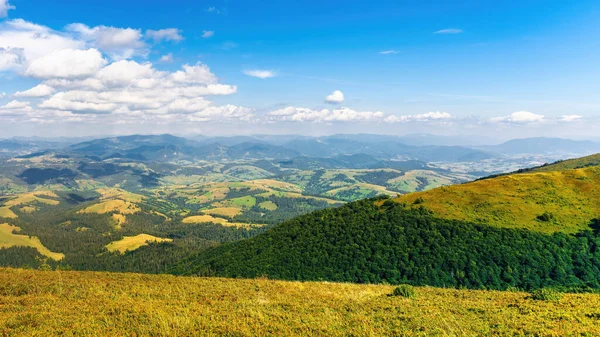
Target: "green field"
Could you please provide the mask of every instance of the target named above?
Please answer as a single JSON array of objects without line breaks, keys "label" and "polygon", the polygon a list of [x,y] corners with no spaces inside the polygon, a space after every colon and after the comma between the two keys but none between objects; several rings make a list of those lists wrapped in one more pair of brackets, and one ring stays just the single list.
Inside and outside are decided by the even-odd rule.
[{"label": "green field", "polygon": [[418,286],[415,298],[389,297],[395,287],[314,282],[310,283],[274,281],[263,279],[252,280],[163,276],[89,272],[39,271],[11,269],[1,269],[0,277],[0,333],[7,336],[45,336],[54,335],[77,336],[366,336],[598,336],[600,332],[600,294],[566,294],[558,301],[533,300],[528,293],[445,289]]}]

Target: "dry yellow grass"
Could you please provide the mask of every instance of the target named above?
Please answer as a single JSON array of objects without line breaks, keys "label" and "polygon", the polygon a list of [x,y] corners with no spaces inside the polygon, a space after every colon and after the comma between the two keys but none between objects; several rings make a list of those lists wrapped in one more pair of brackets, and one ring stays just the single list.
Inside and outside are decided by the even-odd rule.
[{"label": "dry yellow grass", "polygon": [[37,237],[29,236],[28,235],[14,234],[13,231],[19,231],[21,228],[14,226],[5,223],[0,225],[0,248],[6,248],[18,246],[25,247],[31,247],[37,249],[39,253],[43,255],[51,258],[55,260],[60,260],[64,258],[64,254],[60,253],[56,253],[52,252],[43,245]]},{"label": "dry yellow grass", "polygon": [[11,218],[15,218],[19,217],[9,208],[17,206],[23,206],[20,210],[24,212],[30,212],[34,211],[34,207],[30,205],[37,202],[49,205],[57,205],[61,202],[48,198],[59,198],[54,192],[45,190],[40,191],[18,194],[11,199],[6,201],[0,208],[0,217]]},{"label": "dry yellow grass", "polygon": [[105,247],[111,252],[115,251],[119,251],[120,253],[124,253],[127,251],[132,251],[144,246],[148,245],[149,242],[171,242],[173,239],[161,238],[146,234],[141,234],[134,236],[125,236],[120,240],[112,242]]},{"label": "dry yellow grass", "polygon": [[130,202],[141,202],[145,198],[141,195],[137,194],[118,188],[100,188],[95,191],[102,195],[102,199],[113,199],[118,198]]},{"label": "dry yellow grass", "polygon": [[[438,216],[450,219],[463,220],[487,224],[500,227],[523,228],[549,233],[557,231],[571,233],[587,228],[591,220],[600,217],[600,166],[587,168],[554,172],[545,172],[509,175],[465,184],[442,187],[428,191],[404,195],[394,200],[418,207],[422,206],[432,211]],[[539,222],[536,217],[546,212],[552,213],[556,219],[550,222]],[[414,204],[419,197],[423,202]]]},{"label": "dry yellow grass", "polygon": [[600,295],[584,294],[570,294],[555,302],[534,301],[527,294],[518,292],[474,291],[430,288],[416,288],[417,296],[413,299],[387,296],[394,290],[392,286],[288,282],[283,281],[180,277],[162,275],[118,274],[91,272],[44,272],[29,270],[0,269],[0,334],[12,336],[315,336],[600,336]]},{"label": "dry yellow grass", "polygon": [[185,217],[182,221],[184,223],[191,224],[208,223],[212,223],[219,224],[223,226],[246,227],[260,227],[265,225],[259,224],[250,224],[244,223],[230,222],[226,219],[212,216],[210,215],[198,215],[194,216]]},{"label": "dry yellow grass", "polygon": [[115,199],[113,200],[106,200],[90,206],[78,212],[81,213],[92,213],[103,214],[115,211],[121,214],[133,214],[141,210],[139,208],[136,204],[130,202],[119,199]]},{"label": "dry yellow grass", "polygon": [[9,218],[13,219],[19,217],[8,207],[0,207],[0,218]]},{"label": "dry yellow grass", "polygon": [[203,212],[213,215],[231,217],[237,216],[237,215],[241,214],[241,208],[239,207],[220,207],[218,208],[214,208],[206,210]]},{"label": "dry yellow grass", "polygon": [[32,213],[38,210],[38,208],[33,206],[24,206],[19,209],[19,210],[24,213]]}]

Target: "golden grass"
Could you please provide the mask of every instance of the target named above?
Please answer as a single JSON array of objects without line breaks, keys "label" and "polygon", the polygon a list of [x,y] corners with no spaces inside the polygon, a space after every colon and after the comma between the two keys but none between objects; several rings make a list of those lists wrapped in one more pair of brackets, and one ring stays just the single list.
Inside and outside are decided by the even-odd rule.
[{"label": "golden grass", "polygon": [[116,214],[112,214],[111,218],[114,220],[115,224],[115,229],[119,230],[123,227],[121,226],[126,223],[126,217],[122,214],[114,213]]},{"label": "golden grass", "polygon": [[299,193],[303,192],[299,186],[286,182],[269,179],[258,179],[256,180],[248,181],[247,184],[256,188],[270,190],[277,190],[289,192]]},{"label": "golden grass", "polygon": [[10,208],[16,206],[24,206],[20,208],[21,211],[26,213],[35,211],[34,207],[29,204],[38,202],[49,205],[58,205],[60,201],[47,198],[59,198],[54,192],[45,190],[40,191],[18,194],[11,199],[5,202],[0,209],[0,217],[9,218],[19,218]]},{"label": "golden grass", "polygon": [[115,211],[121,214],[133,214],[141,210],[139,208],[136,204],[130,202],[119,199],[112,200],[106,200],[90,206],[78,212],[83,213],[92,213],[103,214]]},{"label": "golden grass", "polygon": [[233,217],[238,215],[241,214],[241,208],[239,207],[220,207],[218,208],[214,208],[206,210],[203,212],[213,215],[220,216]]},{"label": "golden grass", "polygon": [[38,210],[38,208],[33,206],[24,206],[19,209],[19,210],[24,213],[32,213]]},{"label": "golden grass", "polygon": [[45,247],[40,241],[37,237],[29,236],[28,235],[14,234],[13,231],[19,231],[21,228],[14,226],[5,223],[0,225],[0,248],[7,248],[17,246],[27,247],[31,247],[37,249],[39,253],[55,260],[60,260],[64,258],[64,254],[60,253],[56,253],[52,252]]},{"label": "golden grass", "polygon": [[[463,184],[437,188],[429,191],[404,195],[394,200],[418,207],[422,206],[432,211],[439,217],[483,223],[498,227],[525,228],[546,233],[559,232],[573,233],[587,228],[591,220],[600,217],[600,167],[591,167],[582,169],[510,175]],[[554,215],[555,220],[550,222],[539,222],[536,217],[548,211]],[[422,199],[423,203],[413,205],[418,198]]]},{"label": "golden grass", "polygon": [[0,207],[0,218],[12,218],[10,219],[18,218],[18,216],[8,207]]},{"label": "golden grass", "polygon": [[209,215],[197,215],[195,216],[191,216],[187,217],[182,220],[183,223],[191,224],[210,223],[218,224],[223,226],[246,227],[258,227],[265,226],[262,224],[249,224],[245,223],[229,222],[227,219],[216,217]]},{"label": "golden grass", "polygon": [[0,269],[0,334],[12,336],[315,336],[600,336],[600,295],[586,294],[567,294],[560,301],[546,302],[529,299],[528,294],[516,292],[476,291],[417,287],[415,299],[387,296],[393,291],[393,286],[288,282],[259,279],[251,280],[89,272],[71,272]]},{"label": "golden grass", "polygon": [[134,236],[124,236],[122,240],[114,241],[105,246],[108,250],[112,252],[117,251],[121,253],[125,253],[127,251],[132,251],[144,246],[148,245],[149,242],[171,242],[173,239],[161,238],[146,234],[141,234]]},{"label": "golden grass", "polygon": [[129,202],[142,202],[144,196],[137,194],[118,188],[100,188],[95,191],[99,193],[103,196],[101,198],[105,200],[118,198]]}]

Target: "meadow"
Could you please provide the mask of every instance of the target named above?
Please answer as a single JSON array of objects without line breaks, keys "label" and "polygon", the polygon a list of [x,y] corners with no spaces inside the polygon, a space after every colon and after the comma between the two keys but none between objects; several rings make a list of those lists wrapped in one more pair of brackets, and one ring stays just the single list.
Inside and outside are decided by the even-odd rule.
[{"label": "meadow", "polygon": [[523,336],[598,336],[600,332],[600,294],[564,294],[560,300],[548,301],[534,300],[529,293],[446,289],[417,286],[414,299],[391,295],[395,287],[384,285],[365,285],[317,282],[288,282],[263,279],[237,279],[180,277],[161,275],[125,274],[98,272],[44,271],[13,269],[0,269],[0,333],[4,336],[221,336]]},{"label": "meadow", "polygon": [[[499,227],[512,228],[523,228],[546,233],[560,232],[573,233],[589,228],[591,221],[597,218],[600,213],[600,190],[598,186],[600,182],[600,167],[596,166],[558,171],[545,171],[555,166],[549,166],[541,171],[533,170],[533,172],[500,176],[493,179],[486,179],[464,184],[445,186],[436,189],[399,196],[393,200],[414,207],[425,207],[439,217],[447,219],[467,221]],[[540,220],[540,215],[549,214],[547,219]],[[561,167],[577,161],[560,163]]]}]

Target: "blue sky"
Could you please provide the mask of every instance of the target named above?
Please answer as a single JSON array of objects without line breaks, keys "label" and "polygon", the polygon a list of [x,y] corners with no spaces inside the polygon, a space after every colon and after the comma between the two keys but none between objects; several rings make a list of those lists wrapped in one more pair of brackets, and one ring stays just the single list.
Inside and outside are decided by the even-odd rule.
[{"label": "blue sky", "polygon": [[600,4],[596,1],[295,1],[88,1],[62,1],[0,0],[0,101],[0,120],[13,126],[7,135],[43,135],[175,132],[184,134],[289,133],[325,134],[343,132],[470,134],[503,138],[536,135],[575,137],[593,137],[599,122],[600,47],[596,37],[600,31]]}]

